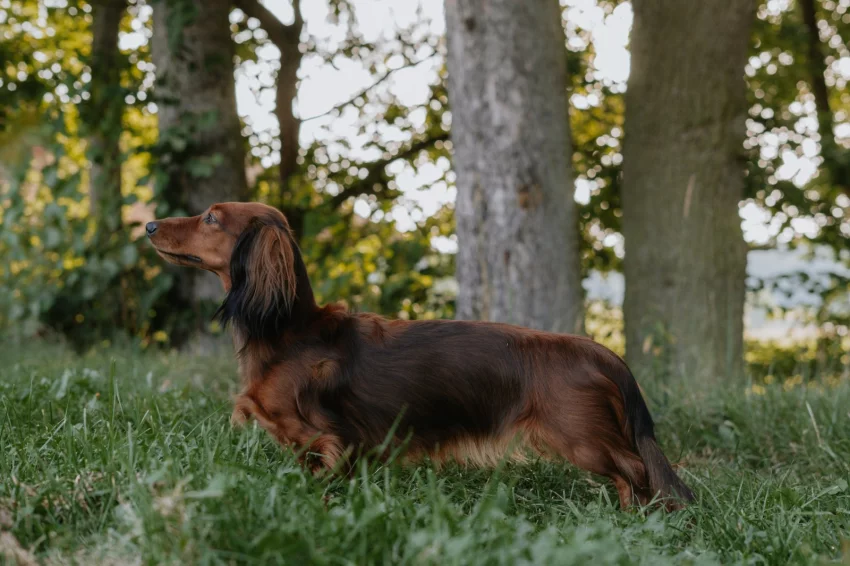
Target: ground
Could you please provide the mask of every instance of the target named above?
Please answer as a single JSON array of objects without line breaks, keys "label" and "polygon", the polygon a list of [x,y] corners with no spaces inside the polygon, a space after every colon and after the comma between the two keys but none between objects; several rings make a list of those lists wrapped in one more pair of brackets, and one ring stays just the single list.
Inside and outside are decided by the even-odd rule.
[{"label": "ground", "polygon": [[644,383],[663,447],[697,494],[700,502],[679,513],[619,511],[615,491],[599,479],[564,464],[541,461],[490,471],[420,466],[409,469],[389,466],[360,471],[355,479],[316,480],[299,468],[291,454],[282,450],[259,429],[233,430],[229,424],[229,400],[237,385],[230,351],[211,358],[103,346],[81,357],[58,345],[0,345],[0,562],[63,564],[239,564],[243,563],[330,564],[617,564],[850,563],[850,386],[823,388],[775,384],[752,390],[744,382],[703,395],[676,386]]}]

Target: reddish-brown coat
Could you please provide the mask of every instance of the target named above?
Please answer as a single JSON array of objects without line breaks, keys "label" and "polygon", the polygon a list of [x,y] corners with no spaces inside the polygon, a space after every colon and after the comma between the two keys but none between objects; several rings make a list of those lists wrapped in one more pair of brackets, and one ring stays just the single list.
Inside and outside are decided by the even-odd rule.
[{"label": "reddish-brown coat", "polygon": [[316,472],[349,468],[354,455],[381,458],[402,447],[404,460],[456,461],[478,465],[493,465],[505,458],[522,459],[529,450],[548,457],[560,457],[615,482],[623,508],[661,494],[672,508],[694,496],[675,474],[655,441],[652,421],[634,378],[622,360],[604,347],[584,337],[546,333],[508,325],[482,322],[389,320],[373,314],[353,314],[336,305],[316,306],[302,259],[281,212],[263,205],[228,203],[211,206],[214,223],[205,217],[161,220],[150,238],[162,256],[170,261],[218,272],[228,293],[220,311],[222,319],[233,324],[243,389],[236,402],[232,420],[237,425],[252,417],[283,445],[295,448],[304,463]]}]

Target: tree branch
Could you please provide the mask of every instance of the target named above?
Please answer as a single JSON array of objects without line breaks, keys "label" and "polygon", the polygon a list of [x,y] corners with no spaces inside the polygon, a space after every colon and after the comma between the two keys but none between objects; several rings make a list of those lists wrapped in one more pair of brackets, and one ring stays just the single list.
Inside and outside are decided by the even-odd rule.
[{"label": "tree branch", "polygon": [[413,68],[433,58],[433,56],[430,56],[417,62],[393,69],[386,72],[371,85],[359,91],[348,99],[335,105],[326,111],[309,117],[301,118],[302,123],[320,118],[337,111],[341,110],[351,104],[360,97],[365,95],[391,77],[395,73],[402,70]]},{"label": "tree branch", "polygon": [[436,135],[412,142],[408,147],[388,158],[376,161],[363,166],[368,172],[365,178],[357,180],[348,186],[339,193],[331,198],[330,204],[334,209],[338,207],[348,199],[365,194],[377,194],[376,185],[381,185],[385,178],[385,168],[396,160],[409,158],[433,146],[436,142],[449,140],[449,132],[442,132]]},{"label": "tree branch", "polygon": [[260,26],[267,32],[271,41],[280,49],[282,45],[287,43],[298,42],[303,24],[302,16],[300,12],[300,2],[293,0],[293,9],[295,13],[295,21],[291,25],[284,24],[269,10],[258,0],[234,0],[234,5],[242,10],[247,16],[256,18],[260,22]]}]

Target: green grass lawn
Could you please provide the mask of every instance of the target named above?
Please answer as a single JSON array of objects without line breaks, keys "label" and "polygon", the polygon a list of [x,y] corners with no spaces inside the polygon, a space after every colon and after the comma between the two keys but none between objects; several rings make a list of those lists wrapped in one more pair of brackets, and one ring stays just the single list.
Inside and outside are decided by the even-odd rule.
[{"label": "green grass lawn", "polygon": [[699,503],[678,514],[620,512],[614,488],[565,464],[541,461],[525,466],[509,465],[498,471],[384,467],[361,472],[356,479],[315,480],[298,467],[294,459],[253,426],[240,432],[229,427],[230,397],[238,385],[230,350],[209,358],[108,349],[80,358],[57,346],[36,343],[22,348],[0,347],[0,564],[16,553],[20,563],[77,564],[238,564],[242,563],[329,564],[750,564],[850,562],[850,387],[842,386],[824,392],[800,386],[788,391],[777,385],[747,396],[747,384],[703,396],[676,394],[646,383],[661,442],[671,459],[683,462],[681,473],[698,494]]}]

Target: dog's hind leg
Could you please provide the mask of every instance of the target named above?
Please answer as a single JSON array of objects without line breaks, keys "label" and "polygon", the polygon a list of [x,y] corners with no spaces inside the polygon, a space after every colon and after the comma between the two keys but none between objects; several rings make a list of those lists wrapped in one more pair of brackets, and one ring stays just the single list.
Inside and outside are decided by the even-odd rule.
[{"label": "dog's hind leg", "polygon": [[563,397],[558,402],[545,404],[550,409],[535,415],[535,426],[532,432],[538,444],[545,446],[548,451],[567,460],[576,466],[589,472],[609,478],[614,484],[617,490],[621,507],[627,509],[637,500],[644,504],[647,484],[646,471],[643,462],[633,447],[622,425],[618,410],[604,390],[584,389],[565,391]]}]

